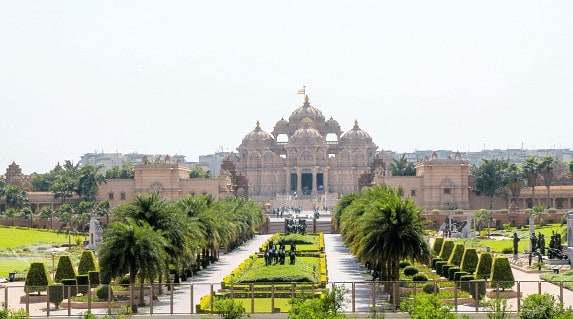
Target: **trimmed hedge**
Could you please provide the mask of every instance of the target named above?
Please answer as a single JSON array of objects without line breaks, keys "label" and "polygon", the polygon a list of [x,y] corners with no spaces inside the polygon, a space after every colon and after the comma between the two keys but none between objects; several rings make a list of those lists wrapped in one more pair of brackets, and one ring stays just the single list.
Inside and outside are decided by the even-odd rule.
[{"label": "trimmed hedge", "polygon": [[48,278],[47,272],[44,263],[39,262],[35,262],[31,264],[25,280],[25,291],[28,293],[37,292],[39,296],[41,291],[46,291],[49,283]]},{"label": "trimmed hedge", "polygon": [[459,282],[461,277],[463,276],[470,275],[467,272],[463,271],[459,271],[454,274],[454,280],[455,282]]},{"label": "trimmed hedge", "polygon": [[78,266],[78,274],[81,275],[87,275],[89,271],[98,271],[95,256],[92,250],[84,250],[82,253]]},{"label": "trimmed hedge", "polygon": [[[485,296],[486,292],[486,283],[484,279],[478,279],[474,280],[470,280],[469,283],[469,292],[474,298],[479,297],[477,298],[481,299]],[[476,296],[476,290],[478,295],[479,296]]]},{"label": "trimmed hedge", "polygon": [[70,258],[70,256],[65,255],[67,256],[61,256],[59,259],[54,279],[55,282],[63,282],[64,279],[75,279],[77,275]]},{"label": "trimmed hedge", "polygon": [[437,256],[440,254],[442,247],[442,246],[444,242],[444,238],[440,237],[436,238],[435,237],[434,243],[432,248],[433,250],[434,255]]},{"label": "trimmed hedge", "polygon": [[465,245],[461,243],[457,244],[456,243],[448,261],[448,263],[456,266],[460,266],[464,253],[465,249]]},{"label": "trimmed hedge", "polygon": [[62,283],[55,283],[48,286],[48,294],[49,302],[54,304],[56,309],[58,309],[64,298],[64,287]]},{"label": "trimmed hedge", "polygon": [[464,276],[460,276],[459,283],[460,281],[460,289],[464,291],[469,292],[470,288],[469,282],[472,280],[476,280],[475,279],[474,275],[462,275]]},{"label": "trimmed hedge", "polygon": [[404,275],[409,277],[413,276],[418,273],[419,273],[419,270],[414,266],[408,266],[404,268]]},{"label": "trimmed hedge", "polygon": [[76,281],[78,286],[78,292],[82,294],[83,295],[87,295],[88,291],[89,293],[90,284],[88,275],[79,275],[76,277]]},{"label": "trimmed hedge", "polygon": [[438,257],[434,258],[432,258],[431,265],[431,269],[434,270],[436,269],[436,264],[438,261],[442,261],[442,259]]},{"label": "trimmed hedge", "polygon": [[475,248],[466,248],[464,252],[464,253],[460,267],[463,271],[470,273],[474,273],[476,270],[479,258],[477,252]]},{"label": "trimmed hedge", "polygon": [[456,266],[449,264],[445,264],[447,265],[443,265],[441,269],[441,277],[449,278],[448,277],[449,273],[449,269]]},{"label": "trimmed hedge", "polygon": [[412,277],[412,281],[417,282],[424,282],[428,281],[428,278],[426,274],[422,273],[417,273]]},{"label": "trimmed hedge", "polygon": [[451,254],[453,250],[455,245],[454,241],[450,240],[445,240],[442,246],[439,257],[446,261],[449,260]]},{"label": "trimmed hedge", "polygon": [[490,279],[492,288],[500,287],[503,290],[511,288],[515,285],[515,281],[509,260],[507,256],[498,256],[493,259],[492,268]]},{"label": "trimmed hedge", "polygon": [[480,255],[476,271],[476,276],[475,274],[476,279],[489,279],[490,275],[491,275],[492,259],[492,255],[489,253],[485,252]]},{"label": "trimmed hedge", "polygon": [[447,261],[445,261],[441,260],[441,261],[436,262],[435,269],[436,267],[436,274],[440,276],[442,275],[442,266],[447,265]]},{"label": "trimmed hedge", "polygon": [[63,284],[64,288],[64,299],[67,299],[77,295],[77,283],[76,279],[63,279],[61,283]]},{"label": "trimmed hedge", "polygon": [[447,275],[448,280],[453,281],[454,281],[454,277],[455,273],[460,271],[460,268],[455,266],[448,269],[448,277]]},{"label": "trimmed hedge", "polygon": [[99,271],[89,271],[88,274],[89,279],[90,287],[97,287],[100,283],[100,275]]}]

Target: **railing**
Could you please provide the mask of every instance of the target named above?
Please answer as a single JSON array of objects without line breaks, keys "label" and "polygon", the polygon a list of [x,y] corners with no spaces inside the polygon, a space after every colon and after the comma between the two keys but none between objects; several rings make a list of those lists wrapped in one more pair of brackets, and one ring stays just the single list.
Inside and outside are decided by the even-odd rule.
[{"label": "railing", "polygon": [[[399,311],[399,303],[423,291],[424,282],[401,281],[395,282],[366,281],[368,282],[330,282],[324,287],[308,283],[271,283],[237,284],[224,287],[219,283],[148,284],[141,288],[138,284],[131,286],[100,286],[98,290],[107,290],[107,299],[100,301],[96,294],[96,289],[85,286],[63,286],[65,296],[58,308],[49,300],[50,291],[45,291],[38,295],[34,293],[24,294],[24,284],[0,286],[0,302],[9,309],[25,309],[32,317],[67,316],[77,316],[88,311],[97,314],[111,314],[126,311],[132,303],[138,314],[155,315],[187,315],[212,313],[215,297],[227,297],[242,301],[247,313],[251,314],[274,313],[287,313],[290,306],[289,301],[303,293],[308,298],[317,298],[323,288],[341,287],[345,294],[344,313],[390,313]],[[573,282],[560,282],[555,284],[544,281],[515,281],[513,287],[504,291],[501,284],[491,286],[483,282],[483,288],[476,284],[471,287],[468,297],[468,289],[462,289],[463,282],[454,283],[449,289],[448,297],[439,297],[443,302],[449,304],[455,312],[482,312],[484,298],[474,298],[485,294],[490,298],[507,298],[509,312],[519,312],[521,306],[525,297],[532,294],[548,293],[554,296],[567,307],[573,305],[573,292],[563,286],[568,284],[573,286]],[[82,291],[91,291],[83,297],[66,298]],[[141,294],[144,302],[139,301]]]}]

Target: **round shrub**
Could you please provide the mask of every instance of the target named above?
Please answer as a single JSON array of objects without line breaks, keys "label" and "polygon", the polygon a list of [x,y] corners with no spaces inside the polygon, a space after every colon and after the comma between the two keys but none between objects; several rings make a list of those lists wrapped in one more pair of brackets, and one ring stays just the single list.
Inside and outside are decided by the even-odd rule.
[{"label": "round shrub", "polygon": [[523,301],[521,308],[520,314],[520,318],[525,319],[551,318],[555,318],[556,312],[559,312],[559,308],[555,304],[555,297],[547,293],[542,294],[532,294],[526,297]]},{"label": "round shrub", "polygon": [[477,254],[477,252],[475,248],[466,248],[464,252],[464,253],[460,267],[463,271],[470,273],[470,274],[475,272],[479,258]]},{"label": "round shrub", "polygon": [[432,282],[428,282],[430,283],[426,283],[423,287],[423,291],[428,294],[431,294],[438,293],[440,288],[438,284],[439,283]]},{"label": "round shrub", "polygon": [[46,291],[49,283],[46,268],[44,264],[40,262],[35,262],[31,264],[25,280],[25,291],[29,293],[33,292],[37,292],[39,296],[41,291]]},{"label": "round shrub", "polygon": [[414,266],[408,266],[404,268],[404,275],[410,277],[418,273],[420,271]]},{"label": "round shrub", "polygon": [[422,273],[418,273],[414,275],[413,274],[412,281],[417,282],[424,282],[428,281],[428,278],[426,274]]},{"label": "round shrub", "polygon": [[49,302],[54,304],[56,309],[59,309],[59,306],[62,302],[64,298],[64,288],[63,284],[59,283],[54,283],[56,284],[49,285],[48,288],[48,294]]},{"label": "round shrub", "polygon": [[109,292],[109,286],[107,285],[100,285],[96,290],[96,295],[99,300],[106,301],[108,300]]},{"label": "round shrub", "polygon": [[411,262],[406,260],[402,260],[404,261],[400,261],[399,264],[400,269],[406,268],[406,267],[411,265]]}]

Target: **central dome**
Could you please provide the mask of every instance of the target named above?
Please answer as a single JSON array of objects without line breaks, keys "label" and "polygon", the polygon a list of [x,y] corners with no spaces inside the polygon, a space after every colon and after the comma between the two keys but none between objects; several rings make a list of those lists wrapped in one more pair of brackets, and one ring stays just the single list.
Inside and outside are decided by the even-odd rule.
[{"label": "central dome", "polygon": [[295,131],[291,137],[291,142],[294,144],[306,144],[310,145],[315,144],[321,144],[324,142],[324,138],[322,134],[317,130],[313,126],[313,121],[309,117],[305,117],[301,122],[301,128]]},{"label": "central dome", "polygon": [[315,123],[324,123],[325,118],[321,111],[314,107],[310,105],[308,96],[306,96],[304,104],[300,107],[293,111],[293,112],[289,118],[289,122],[296,125],[300,123],[303,119],[307,118],[311,119]]},{"label": "central dome", "polygon": [[272,135],[266,132],[260,128],[260,123],[257,121],[255,129],[247,134],[243,139],[242,143],[244,146],[259,147],[271,147],[274,143],[274,139]]}]

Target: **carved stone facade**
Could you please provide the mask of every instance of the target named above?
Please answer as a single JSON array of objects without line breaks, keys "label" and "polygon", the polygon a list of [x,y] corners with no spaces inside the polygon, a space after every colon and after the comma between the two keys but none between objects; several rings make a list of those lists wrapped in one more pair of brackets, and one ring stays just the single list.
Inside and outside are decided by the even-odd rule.
[{"label": "carved stone facade", "polygon": [[359,190],[358,178],[369,166],[376,153],[377,147],[368,133],[361,129],[356,120],[352,129],[343,133],[338,122],[332,118],[326,120],[321,111],[311,105],[307,95],[302,106],[294,110],[287,121],[283,118],[276,123],[271,133],[265,132],[258,121],[255,128],[245,136],[237,149],[236,166],[237,171],[245,175],[248,180],[249,196],[254,199],[272,198],[282,195],[290,195],[296,198],[306,198],[322,194],[340,194]]}]

